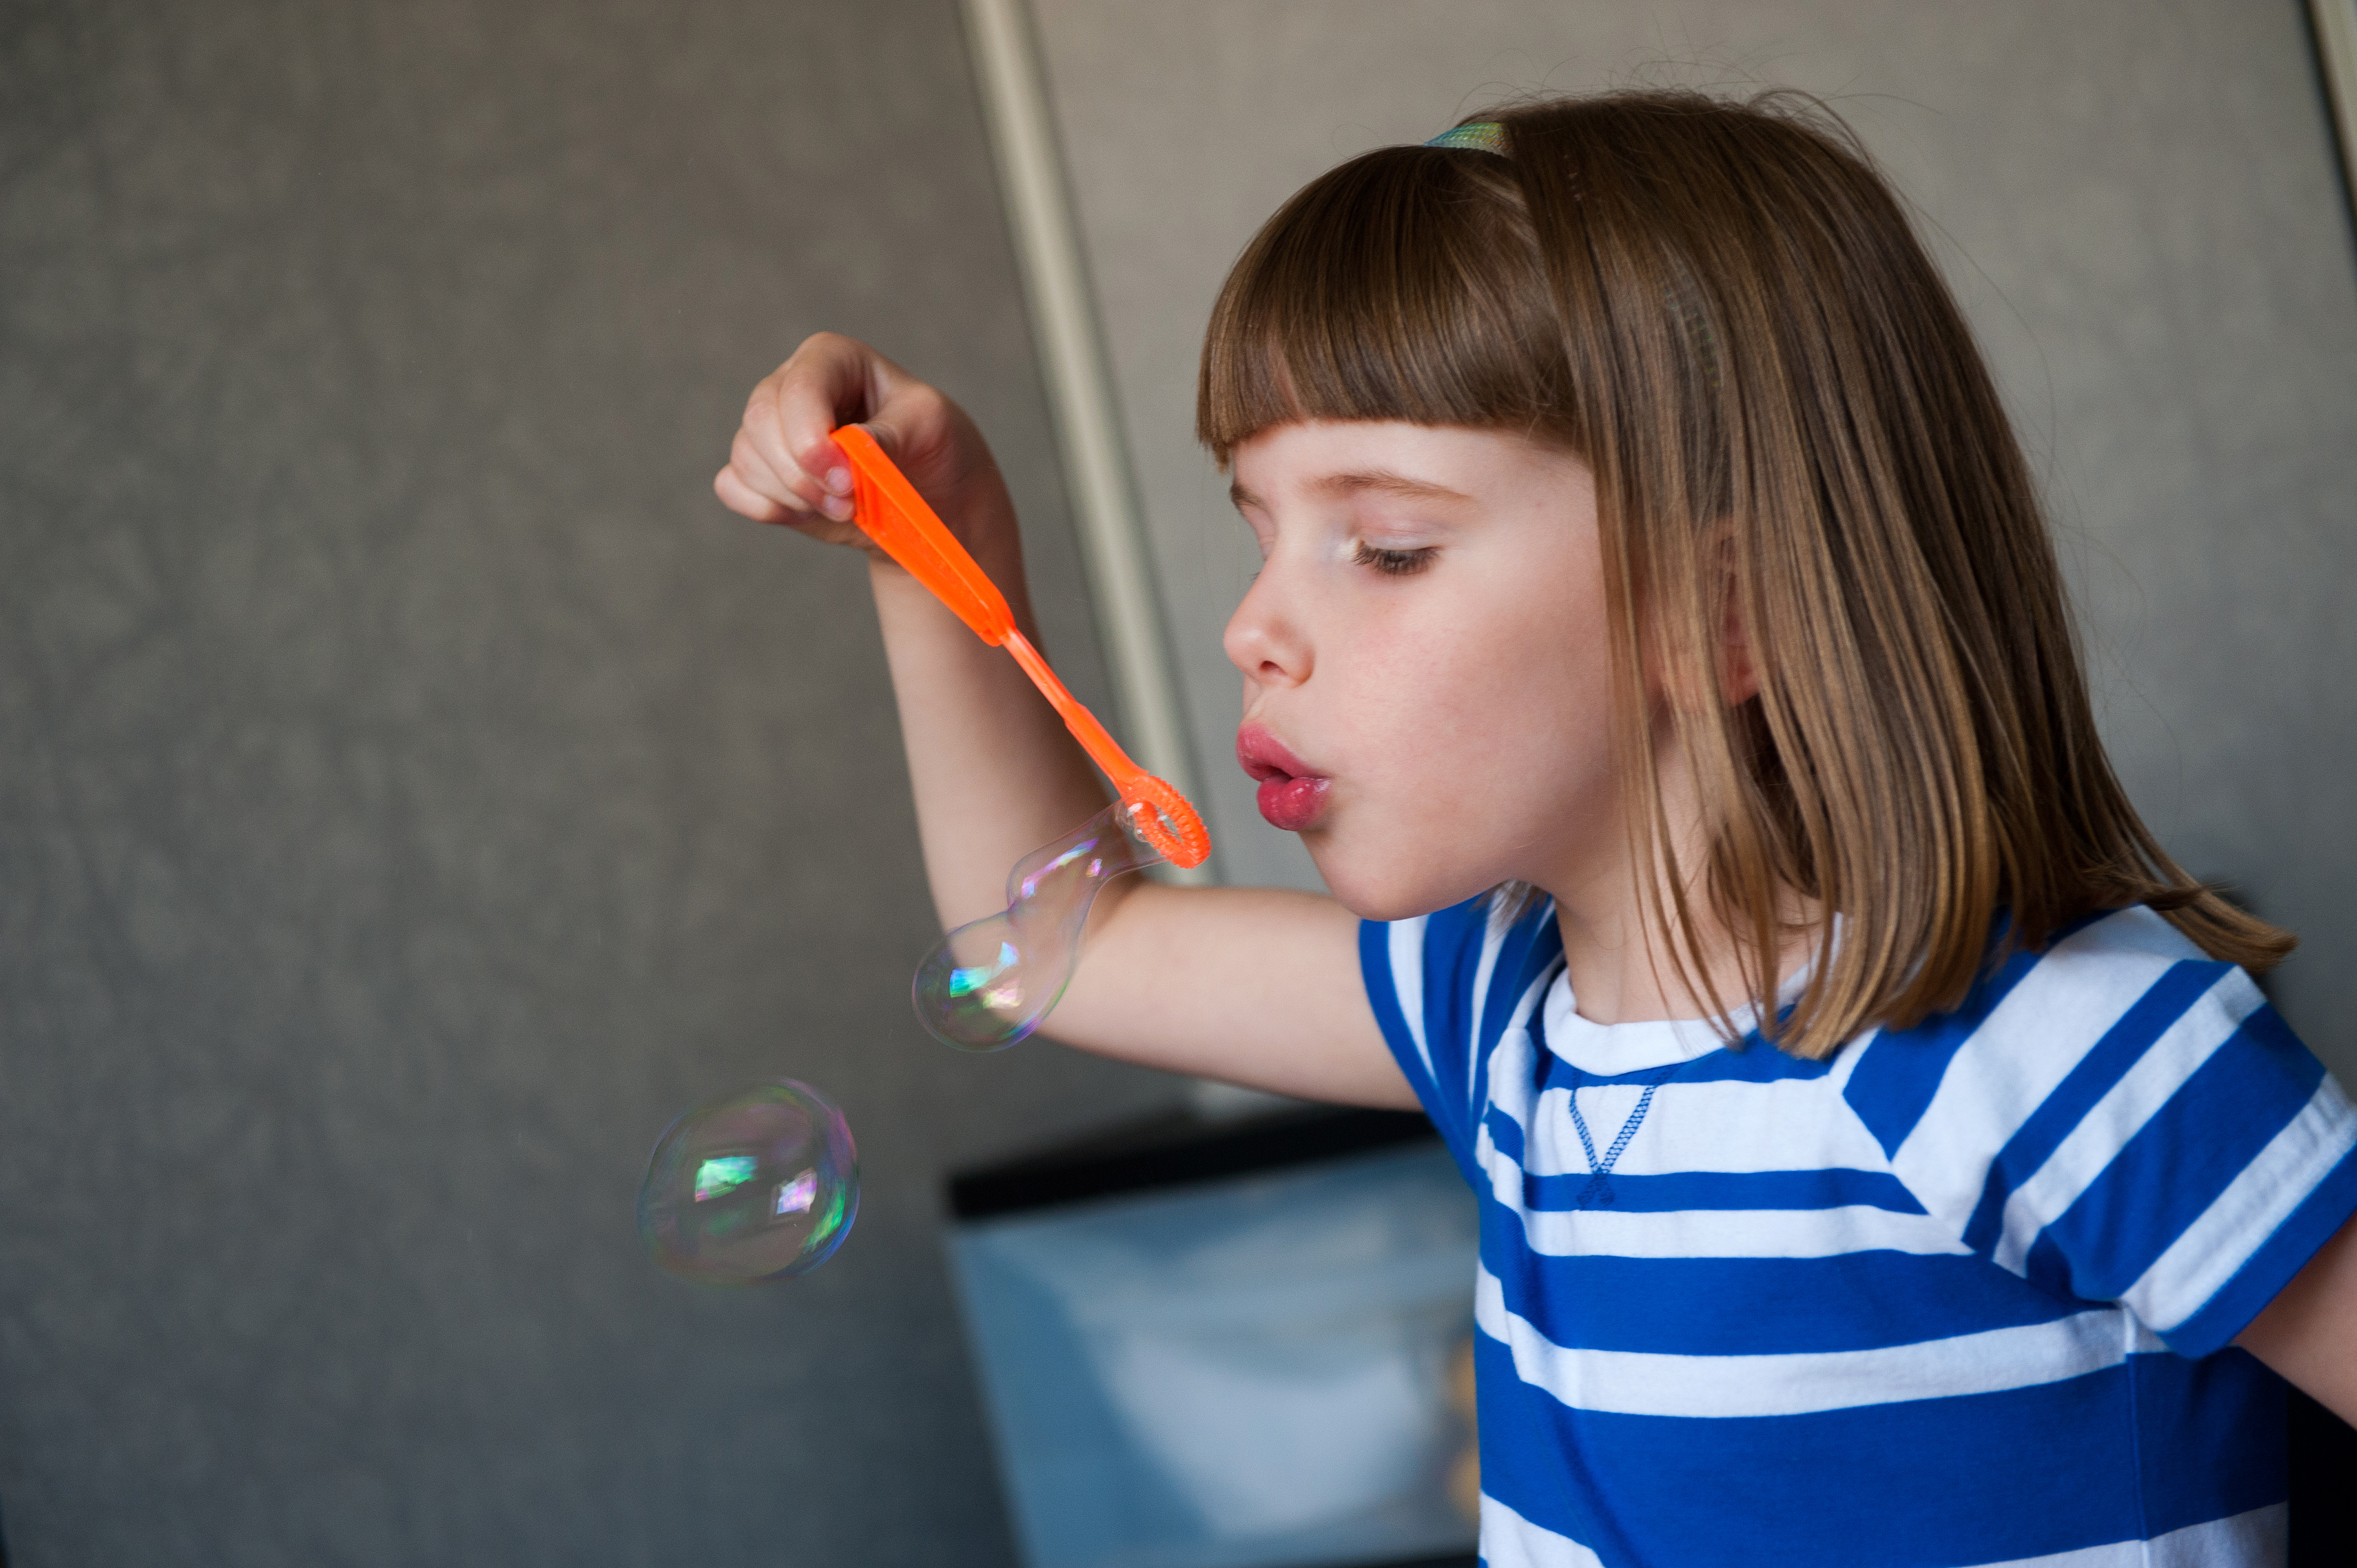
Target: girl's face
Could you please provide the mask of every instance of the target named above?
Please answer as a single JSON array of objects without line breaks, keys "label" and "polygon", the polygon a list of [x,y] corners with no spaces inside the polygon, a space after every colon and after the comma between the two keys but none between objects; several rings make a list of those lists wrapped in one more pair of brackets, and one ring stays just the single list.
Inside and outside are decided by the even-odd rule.
[{"label": "girl's face", "polygon": [[1577,456],[1508,432],[1383,422],[1302,422],[1265,429],[1233,452],[1234,499],[1262,549],[1264,566],[1227,628],[1223,646],[1245,678],[1238,760],[1262,782],[1260,806],[1273,822],[1299,832],[1334,896],[1361,918],[1397,918],[1445,908],[1509,878],[1528,881],[1566,898],[1621,871],[1625,852],[1610,747],[1610,657],[1592,474]]}]

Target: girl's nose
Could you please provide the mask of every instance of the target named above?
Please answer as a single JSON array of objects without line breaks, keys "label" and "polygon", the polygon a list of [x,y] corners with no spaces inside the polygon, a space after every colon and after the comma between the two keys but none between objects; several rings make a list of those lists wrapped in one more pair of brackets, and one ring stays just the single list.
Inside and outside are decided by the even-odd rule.
[{"label": "girl's nose", "polygon": [[1222,642],[1229,659],[1249,680],[1264,685],[1298,684],[1309,678],[1313,661],[1310,644],[1297,610],[1284,591],[1281,578],[1273,563],[1254,581],[1227,625]]}]

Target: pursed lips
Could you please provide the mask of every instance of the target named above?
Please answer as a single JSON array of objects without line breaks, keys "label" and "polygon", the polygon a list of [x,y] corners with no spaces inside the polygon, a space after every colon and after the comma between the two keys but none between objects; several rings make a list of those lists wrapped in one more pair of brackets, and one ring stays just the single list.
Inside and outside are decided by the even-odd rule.
[{"label": "pursed lips", "polygon": [[1255,803],[1265,819],[1284,831],[1299,832],[1310,826],[1324,809],[1329,780],[1306,765],[1263,725],[1248,723],[1238,731],[1236,751],[1239,766],[1259,783]]}]

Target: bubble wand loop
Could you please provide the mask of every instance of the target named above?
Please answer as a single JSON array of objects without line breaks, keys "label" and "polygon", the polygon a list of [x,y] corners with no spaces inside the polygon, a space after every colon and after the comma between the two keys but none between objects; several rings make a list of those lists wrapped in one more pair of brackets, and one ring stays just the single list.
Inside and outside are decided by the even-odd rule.
[{"label": "bubble wand loop", "polygon": [[987,644],[1005,647],[1058,713],[1069,730],[1114,786],[1129,822],[1141,838],[1178,866],[1189,868],[1202,864],[1211,851],[1208,832],[1194,807],[1168,782],[1142,769],[1068,689],[1018,629],[1003,594],[863,427],[850,424],[832,433],[854,471],[855,522],[889,556],[920,581]]}]

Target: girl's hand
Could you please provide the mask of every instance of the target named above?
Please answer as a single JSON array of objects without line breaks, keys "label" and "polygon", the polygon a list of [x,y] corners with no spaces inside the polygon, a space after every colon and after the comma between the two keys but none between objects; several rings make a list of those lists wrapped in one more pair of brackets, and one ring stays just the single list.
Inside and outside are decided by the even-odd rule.
[{"label": "girl's hand", "polygon": [[[899,710],[927,870],[944,929],[1002,908],[1008,865],[1104,808],[1108,796],[1092,764],[1011,657],[984,642],[852,524],[850,467],[828,435],[846,421],[865,425],[1005,594],[1019,628],[1035,642],[1013,507],[998,471],[972,421],[949,400],[859,341],[820,333],[755,389],[715,491],[728,508],[759,521],[784,523],[828,542],[868,546],[879,624]],[[1415,1098],[1385,1046],[1360,978],[1357,921],[1332,900],[1275,890],[1174,888],[1125,877],[1098,898],[1087,953],[1048,1028],[1054,1037],[1118,1058],[1306,1097],[1409,1107]]]},{"label": "girl's hand", "polygon": [[852,475],[829,433],[845,423],[862,423],[943,520],[986,565],[1014,542],[996,537],[1013,518],[1004,485],[983,439],[968,416],[944,395],[857,340],[830,332],[813,335],[752,392],[728,461],[715,478],[716,494],[729,509],[758,521],[785,524],[826,542],[861,546],[881,558],[872,542],[852,523]]}]

